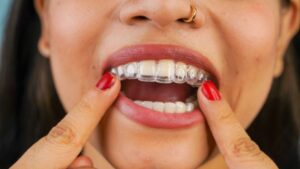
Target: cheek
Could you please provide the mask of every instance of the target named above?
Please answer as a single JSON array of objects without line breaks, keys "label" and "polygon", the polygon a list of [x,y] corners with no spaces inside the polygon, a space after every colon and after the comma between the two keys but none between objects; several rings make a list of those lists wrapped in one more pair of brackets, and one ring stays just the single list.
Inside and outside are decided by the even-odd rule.
[{"label": "cheek", "polygon": [[[231,5],[230,12],[222,8],[214,17],[222,39],[224,48],[223,52],[224,58],[224,63],[221,72],[222,89],[225,96],[240,119],[244,126],[248,126],[253,119],[257,114],[265,101],[270,88],[273,76],[273,71],[275,63],[276,51],[280,23],[279,8],[275,3],[254,1],[250,2],[243,2],[248,4],[246,6],[237,8]],[[267,5],[267,3],[273,4],[274,6]]]},{"label": "cheek", "polygon": [[267,2],[255,2],[255,0],[253,2],[249,2],[243,6],[244,5],[235,5],[227,4],[228,8],[220,8],[218,13],[216,11],[216,18],[218,18],[216,22],[220,33],[226,45],[227,51],[233,52],[237,54],[243,54],[239,52],[247,52],[254,58],[268,51],[274,50],[274,42],[276,42],[279,34],[280,19],[279,12],[279,8],[274,3],[268,3],[274,5],[268,5]]},{"label": "cheek", "polygon": [[50,50],[51,54],[50,58],[55,84],[61,99],[66,109],[69,110],[80,98],[84,91],[94,83],[95,83],[99,74],[98,70],[97,57],[94,52],[97,45],[102,27],[101,26],[106,21],[98,16],[103,16],[100,9],[89,10],[94,3],[85,3],[85,1],[78,1],[74,2],[70,1],[60,1],[54,0],[50,2],[49,11],[49,32]]}]

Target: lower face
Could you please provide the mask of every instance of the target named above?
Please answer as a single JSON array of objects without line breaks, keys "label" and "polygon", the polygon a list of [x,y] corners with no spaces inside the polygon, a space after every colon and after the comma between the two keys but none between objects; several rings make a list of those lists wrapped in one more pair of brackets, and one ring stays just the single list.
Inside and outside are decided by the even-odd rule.
[{"label": "lower face", "polygon": [[[199,11],[205,16],[205,22],[199,27],[193,28],[182,22],[168,22],[164,29],[153,22],[159,23],[159,18],[154,17],[149,20],[139,20],[133,25],[119,18],[127,17],[127,11],[143,8],[151,12],[164,13],[155,6],[168,5],[167,1],[158,1],[151,6],[149,1],[142,1],[138,3],[130,3],[130,1],[113,0],[109,1],[99,0],[71,1],[50,0],[48,5],[45,19],[48,27],[51,66],[57,91],[66,110],[70,110],[79,100],[88,88],[98,80],[104,72],[106,61],[112,54],[121,49],[138,45],[166,45],[179,46],[204,55],[211,64],[214,70],[210,72],[209,77],[215,77],[224,99],[226,99],[243,125],[247,127],[258,113],[264,102],[269,91],[272,81],[277,53],[276,53],[280,27],[280,16],[279,3],[273,0],[262,0],[241,1],[219,0],[202,1],[197,4],[202,7]],[[111,107],[99,125],[99,130],[93,135],[93,144],[116,168],[172,168],[194,168],[203,164],[215,147],[210,135],[209,129],[201,112],[197,112],[201,117],[193,123],[177,124],[171,126],[166,122],[159,125],[147,124],[128,115],[126,105],[134,104],[132,100],[142,100],[166,102],[175,102],[180,100],[178,94],[180,90],[190,90],[189,96],[198,89],[188,85],[185,89],[181,83],[178,90],[172,89],[173,83],[164,84],[153,82],[148,86],[144,86],[145,82],[123,80],[122,89],[130,103],[126,102],[120,98]],[[162,95],[166,93],[173,93],[158,98],[160,100],[145,98],[151,94],[146,90],[156,83],[161,92],[151,91],[152,95]],[[140,106],[136,111],[140,114],[150,110]],[[163,16],[169,17],[175,10],[171,10]],[[156,119],[161,116],[155,115],[155,111],[150,111]],[[172,61],[181,61],[180,55],[178,60],[167,58]],[[182,8],[171,3],[171,7]],[[137,92],[129,95],[130,90]],[[151,59],[157,62],[161,59]],[[139,96],[135,94],[145,92]],[[200,65],[198,69],[204,69]]]}]

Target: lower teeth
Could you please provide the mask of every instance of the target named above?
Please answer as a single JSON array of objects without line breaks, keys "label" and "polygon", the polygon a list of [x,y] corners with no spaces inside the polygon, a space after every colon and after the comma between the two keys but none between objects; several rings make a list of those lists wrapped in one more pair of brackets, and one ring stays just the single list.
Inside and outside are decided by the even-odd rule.
[{"label": "lower teeth", "polygon": [[178,101],[179,102],[161,102],[143,101],[137,100],[133,102],[143,107],[154,110],[159,112],[170,113],[176,113],[180,114],[181,113],[192,112],[195,108],[197,106],[197,102],[196,101],[192,102],[188,102],[186,103]]}]

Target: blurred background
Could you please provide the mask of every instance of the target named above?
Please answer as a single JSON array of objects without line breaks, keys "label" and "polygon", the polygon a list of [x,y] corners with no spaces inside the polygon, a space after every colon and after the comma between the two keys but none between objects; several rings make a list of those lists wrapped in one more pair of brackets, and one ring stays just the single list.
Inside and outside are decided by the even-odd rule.
[{"label": "blurred background", "polygon": [[5,24],[9,9],[11,1],[12,0],[0,0],[0,44],[1,44],[3,37],[4,26]]}]

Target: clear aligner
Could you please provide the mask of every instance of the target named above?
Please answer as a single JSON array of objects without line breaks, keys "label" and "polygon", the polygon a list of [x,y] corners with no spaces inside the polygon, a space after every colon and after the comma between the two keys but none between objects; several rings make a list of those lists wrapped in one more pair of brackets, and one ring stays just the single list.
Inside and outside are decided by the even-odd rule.
[{"label": "clear aligner", "polygon": [[152,60],[148,60],[137,62],[132,62],[112,68],[111,72],[115,74],[120,80],[129,79],[137,79],[144,82],[154,82],[167,84],[168,83],[179,83],[177,84],[187,83],[195,87],[201,86],[199,85],[209,78],[209,74],[205,71],[194,66],[186,64],[182,62],[176,62],[172,60],[165,59],[163,60],[157,60],[159,61]]}]

